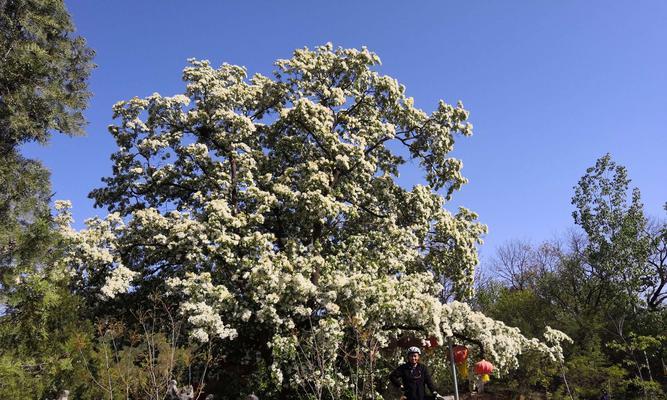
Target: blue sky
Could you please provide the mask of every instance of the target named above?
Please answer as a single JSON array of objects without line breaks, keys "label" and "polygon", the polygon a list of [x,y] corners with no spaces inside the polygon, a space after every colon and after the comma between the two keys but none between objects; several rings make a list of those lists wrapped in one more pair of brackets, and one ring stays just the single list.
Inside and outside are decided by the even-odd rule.
[{"label": "blue sky", "polygon": [[[98,54],[90,85],[94,94],[86,114],[89,121],[86,137],[55,136],[49,146],[25,145],[25,154],[42,160],[51,171],[55,199],[72,199],[77,226],[87,217],[104,214],[104,210],[94,209],[86,193],[101,185],[100,178],[111,174],[109,157],[116,147],[106,128],[111,121],[111,106],[117,101],[158,92],[166,96],[182,92],[184,86],[179,77],[188,57],[247,66],[249,72],[269,73],[276,58],[288,58],[294,48],[332,42],[334,46],[353,47],[366,46],[380,55],[383,64],[379,71],[399,79],[419,107],[431,112],[440,98],[452,103],[460,99],[471,112],[475,136],[459,140],[454,154],[464,161],[464,175],[471,179],[447,207],[453,210],[461,204],[477,212],[490,229],[481,252],[484,258],[492,254],[495,247],[512,238],[540,241],[551,238],[572,226],[570,198],[577,180],[598,157],[609,151],[617,162],[627,167],[634,186],[640,187],[648,214],[663,217],[662,205],[667,201],[667,134],[667,1],[650,1],[342,1],[332,2],[298,1],[102,1],[66,1],[78,30]],[[401,183],[409,187],[420,179],[409,167],[401,177]]]}]

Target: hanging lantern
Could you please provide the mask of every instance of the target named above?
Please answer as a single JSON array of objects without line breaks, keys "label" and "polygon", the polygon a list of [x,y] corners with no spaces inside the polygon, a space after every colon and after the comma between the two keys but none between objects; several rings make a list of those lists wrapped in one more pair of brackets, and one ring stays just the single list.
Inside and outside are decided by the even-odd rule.
[{"label": "hanging lantern", "polygon": [[494,366],[489,362],[485,360],[481,360],[475,364],[474,369],[476,375],[480,375],[483,382],[488,382],[490,379],[489,375],[493,372]]},{"label": "hanging lantern", "polygon": [[460,373],[462,380],[466,380],[468,375],[468,371],[467,367],[466,362],[468,355],[468,350],[466,346],[457,345],[452,348],[454,359]]},{"label": "hanging lantern", "polygon": [[468,351],[467,347],[459,345],[453,347],[453,352],[455,361],[457,365],[460,365],[464,363],[467,359],[468,355]]},{"label": "hanging lantern", "polygon": [[436,337],[433,336],[425,340],[429,344],[424,344],[427,346],[425,347],[436,348],[440,345],[439,344]]}]

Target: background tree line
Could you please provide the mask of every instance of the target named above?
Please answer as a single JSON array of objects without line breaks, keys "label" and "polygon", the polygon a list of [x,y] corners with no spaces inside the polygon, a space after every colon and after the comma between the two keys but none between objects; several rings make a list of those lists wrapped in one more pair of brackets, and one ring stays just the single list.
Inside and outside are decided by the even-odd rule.
[{"label": "background tree line", "polygon": [[529,335],[544,324],[556,327],[569,335],[575,342],[567,351],[566,362],[562,370],[543,371],[536,365],[527,362],[515,373],[505,377],[504,382],[519,391],[529,392],[531,387],[559,388],[560,393],[565,394],[564,378],[568,381],[573,396],[580,398],[595,398],[605,391],[615,398],[663,398],[666,383],[667,337],[667,311],[665,307],[667,275],[667,226],[664,220],[645,216],[638,188],[631,189],[627,171],[607,154],[590,167],[575,187],[572,199],[575,227],[562,237],[535,245],[524,241],[512,241],[500,247],[493,258],[484,263],[486,278],[479,281],[475,300],[477,307],[489,315],[516,326]]}]

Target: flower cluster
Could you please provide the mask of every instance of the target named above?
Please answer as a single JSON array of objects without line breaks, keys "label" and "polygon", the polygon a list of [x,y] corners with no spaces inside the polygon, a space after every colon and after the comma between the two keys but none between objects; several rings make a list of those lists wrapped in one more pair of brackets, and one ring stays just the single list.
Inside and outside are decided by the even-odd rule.
[{"label": "flower cluster", "polygon": [[109,298],[114,298],[118,294],[127,292],[134,277],[138,275],[138,273],[127,268],[121,265],[117,267],[113,270],[100,290],[102,295]]},{"label": "flower cluster", "polygon": [[180,313],[185,316],[193,328],[190,332],[190,336],[202,343],[208,342],[211,334],[223,339],[229,338],[233,339],[237,334],[235,329],[231,328],[222,321],[221,312],[224,308],[231,295],[224,286],[212,284],[210,273],[195,274],[187,273],[185,279],[171,278],[167,280],[168,287],[174,292],[185,297],[180,307]]}]

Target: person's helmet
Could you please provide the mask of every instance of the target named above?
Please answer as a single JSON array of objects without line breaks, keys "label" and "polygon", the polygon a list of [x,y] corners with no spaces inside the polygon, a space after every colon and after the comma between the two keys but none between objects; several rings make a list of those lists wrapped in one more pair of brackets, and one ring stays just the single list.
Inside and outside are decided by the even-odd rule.
[{"label": "person's helmet", "polygon": [[421,351],[418,347],[414,346],[413,346],[409,348],[408,349],[406,353],[409,357],[410,354],[416,353],[421,355]]}]

